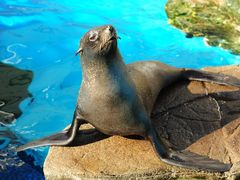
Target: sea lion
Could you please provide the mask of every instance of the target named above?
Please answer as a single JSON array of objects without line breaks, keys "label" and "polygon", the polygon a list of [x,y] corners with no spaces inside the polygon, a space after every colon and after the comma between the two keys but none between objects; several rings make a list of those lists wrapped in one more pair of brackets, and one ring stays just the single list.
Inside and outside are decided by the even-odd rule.
[{"label": "sea lion", "polygon": [[186,151],[174,151],[165,144],[157,134],[154,127],[151,122],[150,114],[157,97],[163,88],[181,79],[185,79],[211,82],[240,87],[240,80],[233,77],[220,74],[216,74],[193,69],[177,68],[166,65],[158,61],[148,61],[138,62],[127,65],[125,64],[117,46],[117,41],[118,37],[114,27],[109,25],[94,28],[87,32],[80,41],[80,46],[76,54],[81,54],[81,61],[83,77],[76,108],[71,126],[69,129],[45,138],[31,142],[18,148],[17,151],[21,151],[29,148],[48,145],[56,145],[61,146],[70,144],[73,140],[81,124],[88,123],[92,124],[96,129],[105,134],[126,136],[131,135],[138,135],[150,140],[156,152],[161,160],[169,164],[189,168],[193,168],[221,172],[228,171],[232,165],[222,163],[218,161]]}]

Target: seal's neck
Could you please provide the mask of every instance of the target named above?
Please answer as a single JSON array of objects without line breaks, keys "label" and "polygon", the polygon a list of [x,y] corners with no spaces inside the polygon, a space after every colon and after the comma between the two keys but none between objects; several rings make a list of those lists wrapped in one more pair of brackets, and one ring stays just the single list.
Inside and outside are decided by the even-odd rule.
[{"label": "seal's neck", "polygon": [[92,80],[101,79],[107,77],[113,77],[108,75],[110,74],[114,76],[121,76],[121,74],[125,73],[126,69],[126,68],[120,53],[118,49],[117,49],[116,53],[112,56],[106,57],[101,57],[81,58],[82,71],[83,75],[83,80],[91,81]]}]

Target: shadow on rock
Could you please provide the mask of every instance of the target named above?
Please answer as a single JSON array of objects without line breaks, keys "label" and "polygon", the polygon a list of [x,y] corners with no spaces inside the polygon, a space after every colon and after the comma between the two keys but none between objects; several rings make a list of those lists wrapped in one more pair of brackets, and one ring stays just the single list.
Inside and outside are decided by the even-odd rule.
[{"label": "shadow on rock", "polygon": [[[157,129],[159,136],[166,140],[172,148],[180,150],[188,148],[197,151],[201,154],[211,156],[211,154],[222,156],[222,161],[239,161],[240,159],[236,152],[234,157],[234,151],[238,146],[238,144],[233,145],[233,141],[235,141],[239,135],[239,131],[240,123],[239,119],[240,115],[240,91],[236,88],[200,82],[179,82],[170,87],[166,88],[159,96],[152,114],[152,118],[154,125]],[[217,152],[212,152],[210,151],[219,151]],[[235,132],[235,137],[233,137]]]},{"label": "shadow on rock", "polygon": [[[102,133],[89,124],[87,125],[80,128],[82,129],[79,130],[77,135],[73,142],[69,145],[70,147],[73,146],[79,146],[89,144],[102,140],[109,138],[111,136]],[[140,136],[134,135],[126,136],[126,138],[130,139],[139,140],[143,140],[144,138]]]},{"label": "shadow on rock", "polygon": [[79,146],[88,144],[92,143],[108,138],[109,136],[104,134],[97,130],[95,128],[88,124],[87,127],[83,125],[84,126],[80,128],[82,129],[78,132],[78,134],[74,140],[69,146]]},{"label": "shadow on rock", "polygon": [[33,75],[32,71],[18,69],[12,66],[1,63],[0,64],[0,116],[0,123],[7,124],[11,123],[14,119],[19,117],[21,114],[21,110],[19,109],[19,105],[23,100],[31,95],[28,91],[28,87],[32,81]]}]

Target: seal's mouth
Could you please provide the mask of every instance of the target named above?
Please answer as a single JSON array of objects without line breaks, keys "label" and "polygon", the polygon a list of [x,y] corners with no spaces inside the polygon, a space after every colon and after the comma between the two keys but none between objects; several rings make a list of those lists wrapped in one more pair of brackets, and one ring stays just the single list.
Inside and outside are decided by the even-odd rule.
[{"label": "seal's mouth", "polygon": [[111,36],[103,45],[103,47],[102,45],[100,49],[102,50],[108,47],[112,44],[114,44],[117,40],[118,39],[122,39],[120,37],[115,34]]},{"label": "seal's mouth", "polygon": [[121,39],[122,38],[116,35],[113,35],[107,42],[117,41],[117,39]]}]

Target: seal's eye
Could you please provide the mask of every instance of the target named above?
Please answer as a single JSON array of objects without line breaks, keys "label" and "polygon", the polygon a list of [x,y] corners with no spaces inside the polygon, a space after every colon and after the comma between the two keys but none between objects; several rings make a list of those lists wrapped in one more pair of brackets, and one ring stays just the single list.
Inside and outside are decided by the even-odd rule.
[{"label": "seal's eye", "polygon": [[89,34],[89,40],[93,42],[97,40],[98,38],[98,32],[96,31],[90,31]]}]

